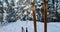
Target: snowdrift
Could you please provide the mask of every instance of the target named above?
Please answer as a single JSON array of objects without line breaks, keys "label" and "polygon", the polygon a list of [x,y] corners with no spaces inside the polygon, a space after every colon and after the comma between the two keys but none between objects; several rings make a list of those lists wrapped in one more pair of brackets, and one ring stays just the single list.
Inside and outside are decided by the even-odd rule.
[{"label": "snowdrift", "polygon": [[[22,32],[22,28],[20,27],[23,27],[25,32],[26,32],[26,26],[28,28],[28,32],[34,32],[34,26],[33,28],[34,24],[33,26],[33,21],[26,21],[28,22],[24,21],[17,20],[17,22],[11,23],[6,24],[8,25],[0,26],[0,32]],[[47,28],[47,32],[60,32],[60,23],[56,23],[58,22],[54,23],[48,23]],[[44,32],[44,23],[38,22],[37,23],[37,32]]]}]

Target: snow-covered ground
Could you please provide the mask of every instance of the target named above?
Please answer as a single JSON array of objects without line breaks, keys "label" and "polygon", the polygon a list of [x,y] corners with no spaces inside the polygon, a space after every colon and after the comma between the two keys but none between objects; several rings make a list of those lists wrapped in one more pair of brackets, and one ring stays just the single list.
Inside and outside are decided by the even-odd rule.
[{"label": "snow-covered ground", "polygon": [[[34,24],[33,26],[33,21],[29,21],[25,22],[27,21],[22,21],[18,20],[17,22],[6,24],[8,25],[0,26],[0,32],[23,32],[20,30],[22,30],[21,26],[22,28],[23,26],[25,31],[27,26],[28,29],[28,32],[34,32],[34,27],[33,29]],[[47,28],[48,31],[46,32],[60,32],[60,23],[48,23]],[[37,23],[37,31],[40,32],[44,32],[44,23],[38,22]]]}]

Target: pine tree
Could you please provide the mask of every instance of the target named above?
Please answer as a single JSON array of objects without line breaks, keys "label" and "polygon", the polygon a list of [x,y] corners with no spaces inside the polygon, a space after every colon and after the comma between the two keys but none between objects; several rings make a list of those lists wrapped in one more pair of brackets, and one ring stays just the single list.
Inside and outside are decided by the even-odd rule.
[{"label": "pine tree", "polygon": [[3,7],[3,3],[4,2],[0,1],[0,21],[2,25],[3,19],[3,12],[4,14]]},{"label": "pine tree", "polygon": [[14,9],[16,9],[14,7],[15,5],[13,0],[11,0],[11,2],[10,4],[7,0],[7,6],[8,4],[7,8],[8,7],[6,11],[8,15],[6,16],[6,20],[9,22],[15,22],[17,20],[16,17],[16,13]]}]

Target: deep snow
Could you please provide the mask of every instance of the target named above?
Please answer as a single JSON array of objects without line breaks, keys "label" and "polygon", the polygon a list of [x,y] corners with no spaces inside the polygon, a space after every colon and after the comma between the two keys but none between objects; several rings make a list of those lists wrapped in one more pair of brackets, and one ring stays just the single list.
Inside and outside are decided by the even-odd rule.
[{"label": "deep snow", "polygon": [[[6,24],[8,25],[0,26],[0,32],[23,32],[21,31],[22,29],[21,28],[23,25],[24,29],[25,31],[26,26],[28,28],[28,32],[34,32],[34,27],[33,29],[34,24],[33,26],[33,21],[26,21],[28,22],[24,21],[17,20],[17,22],[11,23]],[[46,32],[60,32],[60,23],[56,23],[58,22],[54,23],[48,23],[47,28],[48,31]],[[44,23],[38,22],[37,23],[37,31],[40,32],[44,32]]]}]

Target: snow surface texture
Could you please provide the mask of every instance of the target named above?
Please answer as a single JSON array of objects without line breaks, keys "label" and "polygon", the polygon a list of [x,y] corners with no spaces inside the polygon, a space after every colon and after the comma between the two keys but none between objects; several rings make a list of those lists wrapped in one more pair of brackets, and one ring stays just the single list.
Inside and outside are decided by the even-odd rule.
[{"label": "snow surface texture", "polygon": [[[34,27],[33,29],[34,24],[33,26],[33,21],[29,21],[25,22],[27,21],[22,21],[18,20],[17,22],[11,23],[6,24],[8,25],[0,26],[0,32],[23,32],[21,30],[23,29],[21,27],[23,26],[25,32],[26,32],[26,26],[28,28],[28,32],[34,32]],[[48,23],[47,28],[48,31],[46,32],[60,32],[60,23]],[[38,22],[37,23],[37,32],[44,32],[44,23]]]}]

